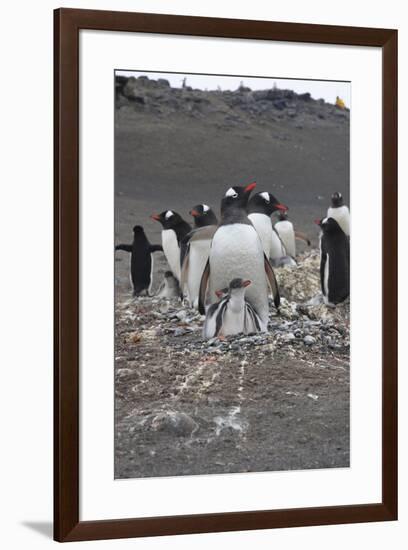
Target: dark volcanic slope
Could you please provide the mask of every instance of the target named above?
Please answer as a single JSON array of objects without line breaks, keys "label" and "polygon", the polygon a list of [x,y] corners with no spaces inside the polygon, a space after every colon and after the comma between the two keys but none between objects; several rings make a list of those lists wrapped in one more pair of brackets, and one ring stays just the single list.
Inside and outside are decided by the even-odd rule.
[{"label": "dark volcanic slope", "polygon": [[207,91],[170,88],[167,81],[117,77],[115,145],[116,237],[121,240],[128,237],[130,228],[137,222],[145,226],[148,235],[155,241],[159,236],[159,225],[147,218],[151,212],[172,208],[187,216],[192,205],[203,201],[218,209],[220,198],[228,186],[257,181],[259,191],[269,190],[290,207],[290,214],[298,229],[308,232],[316,244],[317,233],[312,223],[313,219],[324,214],[333,191],[339,190],[349,202],[349,112],[340,110],[333,105],[311,99],[308,94],[297,95],[293,91],[276,89],[252,92],[247,87],[236,91]]}]

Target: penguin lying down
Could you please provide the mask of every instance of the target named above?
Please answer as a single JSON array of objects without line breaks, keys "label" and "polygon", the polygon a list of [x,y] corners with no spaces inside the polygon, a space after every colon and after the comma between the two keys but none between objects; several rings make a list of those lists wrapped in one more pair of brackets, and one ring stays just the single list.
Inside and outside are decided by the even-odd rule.
[{"label": "penguin lying down", "polygon": [[252,281],[239,278],[235,278],[229,283],[229,287],[216,291],[216,296],[221,299],[207,308],[203,332],[204,338],[222,337],[241,333],[248,334],[261,331],[261,321],[258,315],[252,306],[245,298],[245,291]]}]

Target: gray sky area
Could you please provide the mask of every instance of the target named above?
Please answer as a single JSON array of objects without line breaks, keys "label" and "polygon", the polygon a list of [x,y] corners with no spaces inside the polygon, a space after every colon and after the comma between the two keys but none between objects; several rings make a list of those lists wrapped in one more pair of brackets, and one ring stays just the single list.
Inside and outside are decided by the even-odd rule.
[{"label": "gray sky area", "polygon": [[351,98],[351,82],[323,81],[272,78],[206,75],[174,73],[165,73],[133,71],[116,71],[116,75],[131,76],[138,76],[145,75],[152,79],[165,78],[170,82],[171,87],[182,87],[182,82],[186,77],[186,85],[203,90],[214,90],[218,88],[225,90],[236,90],[241,83],[253,90],[267,89],[276,86],[282,89],[290,89],[298,93],[302,93],[309,92],[314,99],[318,99],[322,98],[329,103],[334,103],[337,95],[344,100],[346,106],[350,108]]}]

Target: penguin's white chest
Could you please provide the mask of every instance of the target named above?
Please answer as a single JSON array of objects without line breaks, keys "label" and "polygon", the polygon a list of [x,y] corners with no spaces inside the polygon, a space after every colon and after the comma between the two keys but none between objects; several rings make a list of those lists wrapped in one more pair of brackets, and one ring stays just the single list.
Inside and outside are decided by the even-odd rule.
[{"label": "penguin's white chest", "polygon": [[251,221],[256,230],[261,241],[263,249],[267,257],[269,258],[271,248],[272,244],[272,224],[270,219],[267,215],[258,213],[248,214],[248,217]]},{"label": "penguin's white chest", "polygon": [[227,287],[232,279],[237,278],[249,279],[253,283],[247,288],[246,295],[247,299],[254,307],[260,316],[263,324],[263,330],[266,330],[268,315],[268,292],[265,272],[263,247],[256,231],[252,225],[238,224],[223,225],[217,230],[212,241],[210,252],[210,278],[209,293],[210,303],[216,300],[215,291]]},{"label": "penguin's white chest", "polygon": [[209,255],[211,240],[199,240],[190,242],[189,263],[187,282],[189,297],[191,304],[195,306],[197,305],[200,284],[202,275]]},{"label": "penguin's white chest", "polygon": [[284,245],[286,252],[289,256],[296,257],[296,252],[295,235],[293,225],[290,221],[286,220],[276,222],[275,229]]},{"label": "penguin's white chest", "polygon": [[167,261],[174,276],[180,281],[180,250],[177,239],[176,233],[172,229],[162,230],[162,241],[163,251],[166,257]]},{"label": "penguin's white chest", "polygon": [[350,234],[350,215],[348,207],[345,205],[337,208],[329,207],[327,214],[327,217],[330,217],[336,220],[339,225],[346,235],[349,236]]},{"label": "penguin's white chest", "polygon": [[225,336],[238,334],[244,332],[244,306],[238,311],[235,311],[227,307],[224,317],[221,331],[221,335]]}]

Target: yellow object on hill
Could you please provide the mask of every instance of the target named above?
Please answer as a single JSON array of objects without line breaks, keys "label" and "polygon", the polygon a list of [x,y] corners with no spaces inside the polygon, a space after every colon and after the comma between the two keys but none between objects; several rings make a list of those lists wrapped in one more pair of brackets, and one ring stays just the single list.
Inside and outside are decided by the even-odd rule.
[{"label": "yellow object on hill", "polygon": [[335,102],[336,107],[337,107],[343,110],[347,107],[346,106],[343,100],[338,96],[336,98],[336,104]]}]

